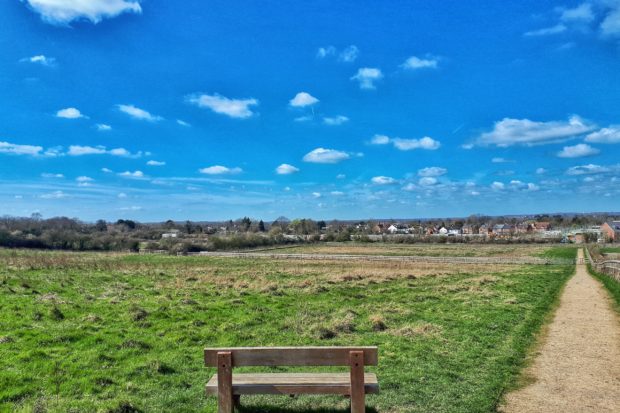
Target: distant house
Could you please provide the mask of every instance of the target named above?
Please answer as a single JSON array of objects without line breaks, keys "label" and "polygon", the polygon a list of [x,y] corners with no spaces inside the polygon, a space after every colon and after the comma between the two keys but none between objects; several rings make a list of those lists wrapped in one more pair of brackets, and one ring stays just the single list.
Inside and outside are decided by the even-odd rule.
[{"label": "distant house", "polygon": [[161,236],[162,239],[173,238],[178,238],[179,231],[177,230],[173,230],[167,233],[163,233]]},{"label": "distant house", "polygon": [[392,224],[387,228],[387,232],[391,234],[406,234],[410,231],[406,225],[398,224]]},{"label": "distant house", "polygon": [[478,228],[477,228],[472,225],[467,224],[462,227],[462,234],[465,235],[473,235],[478,233]]},{"label": "distant house", "polygon": [[387,233],[388,232],[391,234],[396,234],[398,231],[398,229],[396,225],[395,224],[391,224],[387,229]]},{"label": "distant house", "polygon": [[443,227],[441,227],[438,232],[441,235],[446,235],[450,232],[449,231],[447,228]]},{"label": "distant house", "polygon": [[620,241],[620,221],[609,221],[604,223],[603,223],[601,227],[601,231],[606,239],[612,242],[616,242]]},{"label": "distant house", "polygon": [[461,235],[461,231],[460,229],[452,228],[450,229],[448,229],[448,235],[451,236],[456,236]]},{"label": "distant house", "polygon": [[512,225],[508,224],[497,224],[493,226],[493,231],[492,229],[493,234],[498,235],[509,235],[513,233],[514,232],[514,228]]},{"label": "distant house", "polygon": [[550,222],[534,222],[532,225],[534,231],[537,232],[543,232],[551,230],[551,226]]},{"label": "distant house", "polygon": [[484,224],[479,227],[478,232],[479,235],[484,235],[486,236],[490,234],[491,232],[491,231],[488,225]]},{"label": "distant house", "polygon": [[385,229],[385,225],[382,223],[378,223],[374,225],[372,229],[373,233],[377,234],[381,234],[383,233]]}]

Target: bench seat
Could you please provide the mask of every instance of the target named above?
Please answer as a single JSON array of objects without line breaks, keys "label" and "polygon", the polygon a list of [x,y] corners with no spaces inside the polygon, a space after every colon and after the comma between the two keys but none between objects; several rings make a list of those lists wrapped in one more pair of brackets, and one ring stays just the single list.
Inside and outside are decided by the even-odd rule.
[{"label": "bench seat", "polygon": [[[349,373],[234,373],[232,377],[232,391],[234,395],[273,394],[329,394],[350,395],[351,378]],[[379,393],[379,387],[376,375],[372,373],[364,373],[364,389],[367,394]],[[216,373],[209,381],[206,386],[207,395],[218,395],[218,377]]]}]

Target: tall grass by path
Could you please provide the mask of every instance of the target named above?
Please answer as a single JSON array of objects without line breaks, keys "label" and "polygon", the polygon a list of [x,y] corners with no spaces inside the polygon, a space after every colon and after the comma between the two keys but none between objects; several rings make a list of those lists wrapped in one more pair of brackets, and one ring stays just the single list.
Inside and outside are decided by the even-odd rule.
[{"label": "tall grass by path", "polygon": [[[368,406],[380,412],[493,412],[504,389],[516,380],[526,354],[565,281],[573,274],[574,266],[516,266],[494,272],[459,271],[417,275],[414,264],[407,276],[402,268],[392,276],[372,278],[372,270],[387,271],[368,262],[368,277],[348,273],[344,263],[321,264],[319,270],[343,275],[326,279],[309,267],[273,262],[227,259],[197,259],[185,257],[145,257],[116,255],[101,262],[101,255],[80,254],[81,265],[73,264],[61,255],[24,255],[0,268],[0,410],[23,412],[64,412],[71,411],[216,412],[215,398],[204,397],[204,385],[213,371],[203,367],[202,348],[208,346],[313,345],[379,345],[380,353],[379,367],[368,369],[377,373],[383,392],[367,398]],[[346,409],[348,402],[341,397],[288,397],[256,396],[243,399],[245,411],[329,411]],[[245,370],[291,371],[295,368]]]},{"label": "tall grass by path", "polygon": [[590,274],[600,281],[608,291],[613,299],[615,309],[620,312],[620,282],[609,276],[603,273],[599,272],[594,269],[590,263],[588,263],[588,270]]}]

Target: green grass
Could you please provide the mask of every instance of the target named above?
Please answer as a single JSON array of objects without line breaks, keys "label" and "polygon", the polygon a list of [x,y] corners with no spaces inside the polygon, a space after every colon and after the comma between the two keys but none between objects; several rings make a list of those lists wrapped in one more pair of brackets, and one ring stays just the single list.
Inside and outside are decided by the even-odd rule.
[{"label": "green grass", "polygon": [[616,254],[620,253],[620,247],[606,247],[601,249],[601,253],[611,253]]},{"label": "green grass", "polygon": [[605,287],[609,292],[613,299],[615,304],[615,309],[620,312],[620,283],[611,277],[605,274],[598,272],[588,263],[588,269],[591,275],[598,279]]},{"label": "green grass", "polygon": [[[216,412],[216,399],[204,397],[204,385],[214,370],[203,367],[202,348],[206,346],[337,345],[379,345],[380,366],[368,370],[378,373],[382,393],[366,398],[369,407],[381,412],[493,412],[506,388],[514,385],[527,353],[564,283],[574,271],[574,266],[534,266],[490,267],[484,271],[474,266],[424,276],[415,264],[362,263],[366,276],[351,263],[259,260],[0,251],[0,411],[37,412],[97,411],[106,412]],[[245,412],[291,411],[346,411],[349,402],[339,397],[289,397],[258,396],[242,399]],[[380,332],[379,320],[387,327]],[[392,271],[395,275],[374,276]]]},{"label": "green grass", "polygon": [[570,259],[576,259],[577,255],[577,247],[573,246],[556,246],[556,247],[548,249],[537,255],[545,258]]}]

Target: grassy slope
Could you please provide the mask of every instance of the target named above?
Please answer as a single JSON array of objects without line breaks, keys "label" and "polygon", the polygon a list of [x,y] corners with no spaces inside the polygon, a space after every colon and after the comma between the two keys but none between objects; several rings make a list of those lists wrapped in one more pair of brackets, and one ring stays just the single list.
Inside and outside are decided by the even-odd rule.
[{"label": "grassy slope", "polygon": [[[573,267],[544,266],[516,267],[513,272],[487,276],[464,274],[413,279],[400,278],[368,285],[352,282],[315,285],[309,275],[307,287],[280,289],[273,286],[293,278],[274,264],[268,288],[249,288],[224,282],[234,275],[251,280],[254,264],[248,260],[222,261],[218,260],[131,256],[117,259],[124,264],[131,263],[135,269],[129,270],[123,265],[99,268],[94,264],[24,268],[0,267],[0,338],[0,398],[0,408],[9,411],[70,411],[110,411],[131,405],[142,411],[215,411],[215,400],[203,396],[203,386],[212,372],[202,366],[201,347],[234,345],[373,344],[380,345],[380,365],[377,369],[383,393],[368,398],[368,404],[382,412],[492,412],[504,388],[514,382],[527,351],[563,284],[573,272]],[[252,397],[243,403],[258,412],[286,406],[298,410],[348,406],[344,399],[332,397],[290,399],[285,397]],[[198,277],[181,276],[172,269],[199,266],[216,281],[204,282]],[[386,331],[375,331],[379,323],[373,317],[384,320]],[[332,331],[337,337],[325,339]]]},{"label": "grassy slope", "polygon": [[615,307],[620,313],[620,283],[614,279],[604,274],[598,272],[594,270],[590,264],[588,264],[588,269],[590,273],[602,283],[609,292],[613,299],[615,303]]},{"label": "grassy slope", "polygon": [[606,247],[601,249],[601,253],[620,253],[620,247]]}]

